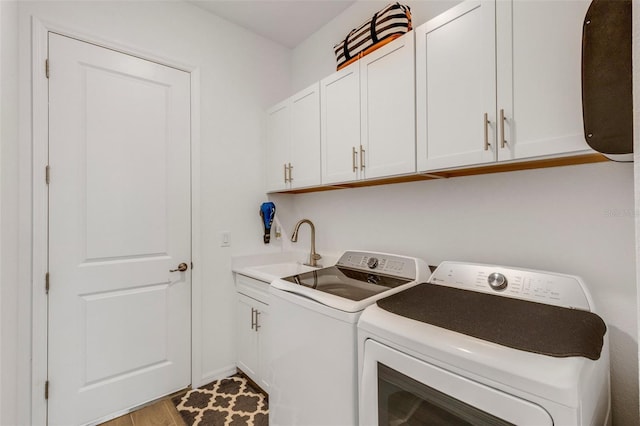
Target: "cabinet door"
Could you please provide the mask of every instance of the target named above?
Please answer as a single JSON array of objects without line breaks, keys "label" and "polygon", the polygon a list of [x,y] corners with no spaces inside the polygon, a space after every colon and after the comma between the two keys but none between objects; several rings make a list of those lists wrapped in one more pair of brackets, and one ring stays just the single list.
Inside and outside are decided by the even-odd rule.
[{"label": "cabinet door", "polygon": [[270,385],[269,380],[270,374],[268,369],[271,364],[269,358],[270,353],[269,344],[269,318],[268,305],[260,303],[258,318],[259,331],[258,333],[259,337],[258,346],[258,368],[260,379],[258,383],[265,392],[269,392]]},{"label": "cabinet door", "polygon": [[237,344],[237,366],[252,379],[257,382],[259,378],[258,345],[258,334],[252,326],[255,320],[255,314],[254,312],[256,301],[242,294],[238,294],[236,318]]},{"label": "cabinet door", "polygon": [[[495,147],[496,134],[495,117],[495,2],[475,1],[464,2],[421,26],[416,29],[416,70],[417,138],[418,170],[423,171],[491,162],[496,160]],[[485,122],[485,113],[489,123]]]},{"label": "cabinet door", "polygon": [[556,1],[517,0],[513,1],[497,1],[498,110],[503,109],[505,117],[504,126],[506,144],[500,143],[498,160],[505,160],[579,151],[589,149],[584,139],[583,132],[581,93],[581,43],[583,20],[589,4],[588,0]]},{"label": "cabinet door", "polygon": [[361,132],[362,144],[366,151],[365,155],[360,157],[361,162],[360,167],[366,178],[370,178],[415,172],[415,115],[414,34],[410,32],[376,51],[360,59]]},{"label": "cabinet door", "polygon": [[291,163],[292,167],[290,175],[292,188],[297,188],[316,185],[321,183],[320,160],[320,97],[319,82],[298,93],[291,98]]},{"label": "cabinet door", "polygon": [[359,175],[358,155],[353,152],[359,153],[360,141],[360,110],[359,61],[321,80],[321,138],[322,184],[350,181],[357,179]]},{"label": "cabinet door", "polygon": [[267,111],[267,127],[266,154],[267,174],[266,178],[268,191],[287,189],[289,187],[288,178],[286,167],[290,161],[290,139],[291,135],[290,122],[290,110],[289,99],[274,106]]}]

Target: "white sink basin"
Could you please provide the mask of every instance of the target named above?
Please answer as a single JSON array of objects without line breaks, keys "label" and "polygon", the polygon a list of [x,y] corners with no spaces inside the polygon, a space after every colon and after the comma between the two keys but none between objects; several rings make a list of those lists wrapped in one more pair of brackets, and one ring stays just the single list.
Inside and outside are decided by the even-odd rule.
[{"label": "white sink basin", "polygon": [[265,282],[270,282],[276,279],[299,274],[317,269],[309,266],[300,264],[296,262],[286,262],[282,263],[269,264],[246,267],[237,272],[258,279]]}]

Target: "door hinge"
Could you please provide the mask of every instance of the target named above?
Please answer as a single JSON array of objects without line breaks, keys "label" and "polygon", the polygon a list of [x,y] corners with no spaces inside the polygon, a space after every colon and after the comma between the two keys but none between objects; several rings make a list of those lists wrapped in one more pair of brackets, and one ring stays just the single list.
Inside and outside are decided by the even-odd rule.
[{"label": "door hinge", "polygon": [[49,293],[50,285],[50,275],[48,271],[45,275],[45,289],[47,295]]},{"label": "door hinge", "polygon": [[45,61],[45,74],[47,79],[49,79],[50,75],[50,70],[48,57]]},{"label": "door hinge", "polygon": [[47,185],[50,184],[50,167],[48,164],[45,168],[45,181]]},{"label": "door hinge", "polygon": [[45,393],[44,391],[45,400],[48,400],[49,396],[49,383],[48,379],[45,383]]}]

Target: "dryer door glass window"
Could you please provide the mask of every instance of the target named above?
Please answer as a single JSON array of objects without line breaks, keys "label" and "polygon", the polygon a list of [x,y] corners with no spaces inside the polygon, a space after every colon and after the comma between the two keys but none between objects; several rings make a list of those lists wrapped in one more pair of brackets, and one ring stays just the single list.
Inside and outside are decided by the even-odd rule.
[{"label": "dryer door glass window", "polygon": [[409,426],[428,425],[434,426],[491,425],[512,425],[512,424],[456,399],[402,374],[397,371],[378,362],[378,418],[380,426],[403,425]]}]

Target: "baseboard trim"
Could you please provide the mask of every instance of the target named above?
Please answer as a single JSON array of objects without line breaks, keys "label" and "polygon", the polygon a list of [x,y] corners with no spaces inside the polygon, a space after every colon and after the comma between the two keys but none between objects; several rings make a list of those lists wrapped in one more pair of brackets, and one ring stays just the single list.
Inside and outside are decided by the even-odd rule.
[{"label": "baseboard trim", "polygon": [[267,392],[259,385],[254,381],[244,372],[239,368],[237,370],[240,375],[245,378],[248,382],[262,393],[265,397],[268,402],[268,392]]},{"label": "baseboard trim", "polygon": [[237,373],[237,369],[235,364],[231,364],[220,369],[208,372],[203,375],[200,379],[199,383],[193,383],[192,386],[194,389],[200,387],[213,381],[228,377]]}]

